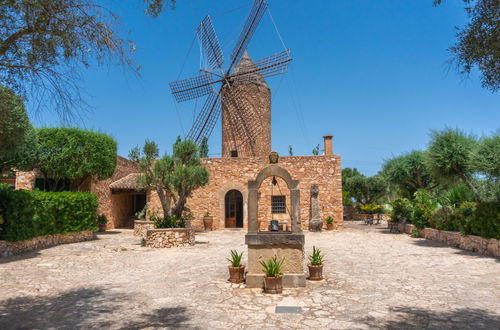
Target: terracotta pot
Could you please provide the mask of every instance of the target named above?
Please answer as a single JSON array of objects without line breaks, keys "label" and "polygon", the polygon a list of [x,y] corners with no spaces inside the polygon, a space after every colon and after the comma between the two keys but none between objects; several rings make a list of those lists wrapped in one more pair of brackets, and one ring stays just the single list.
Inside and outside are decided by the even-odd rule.
[{"label": "terracotta pot", "polygon": [[212,230],[213,221],[213,217],[211,216],[204,216],[203,221],[205,231],[206,230]]},{"label": "terracotta pot", "polygon": [[322,270],[323,272],[323,265],[314,265],[308,264],[309,271],[310,277],[309,275],[309,280],[318,281],[323,279]]},{"label": "terracotta pot", "polygon": [[274,294],[278,294],[282,293],[282,276],[276,277],[266,277],[265,275],[264,280],[265,278],[264,285],[264,292]]},{"label": "terracotta pot", "polygon": [[327,230],[333,230],[334,229],[334,225],[332,222],[331,224],[327,223],[326,226],[327,226]]},{"label": "terracotta pot", "polygon": [[229,281],[229,282],[234,283],[242,283],[244,280],[244,273],[245,267],[246,266],[242,265],[239,267],[228,266],[230,276]]},{"label": "terracotta pot", "polygon": [[99,232],[105,232],[106,230],[106,224],[102,224],[100,223],[98,224],[99,230]]}]

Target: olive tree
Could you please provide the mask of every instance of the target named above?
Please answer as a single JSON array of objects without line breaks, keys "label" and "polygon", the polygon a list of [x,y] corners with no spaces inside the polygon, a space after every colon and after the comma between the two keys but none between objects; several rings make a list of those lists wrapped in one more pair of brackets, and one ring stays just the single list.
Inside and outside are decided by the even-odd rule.
[{"label": "olive tree", "polygon": [[45,190],[55,190],[61,180],[75,180],[76,186],[76,190],[79,190],[82,183],[88,178],[94,176],[99,179],[105,179],[112,176],[116,168],[117,144],[113,138],[105,134],[77,128],[43,128],[37,129],[38,143],[38,152],[36,166],[45,178]]},{"label": "olive tree", "polygon": [[493,136],[484,138],[480,141],[477,149],[474,155],[472,162],[473,167],[476,171],[496,180],[500,180],[500,130],[493,135]]},{"label": "olive tree", "polygon": [[33,165],[36,153],[36,135],[27,115],[22,99],[9,88],[4,86],[0,86],[0,173],[13,169],[24,170],[30,169]]},{"label": "olive tree", "polygon": [[185,141],[178,140],[173,146],[173,152],[171,156],[166,154],[159,159],[159,149],[157,144],[152,141],[145,141],[142,150],[136,147],[130,151],[129,157],[143,172],[138,178],[138,186],[144,189],[155,191],[159,197],[163,211],[163,217],[166,219],[172,216],[181,219],[187,200],[195,190],[209,183],[209,173],[202,163],[200,158],[198,145],[194,142],[189,140]]},{"label": "olive tree", "polygon": [[374,203],[384,195],[386,191],[386,184],[381,176],[377,175],[371,177],[367,177],[362,174],[358,174],[345,178],[343,185],[343,190],[347,192],[350,197],[354,198],[356,202],[362,204],[362,205]]}]

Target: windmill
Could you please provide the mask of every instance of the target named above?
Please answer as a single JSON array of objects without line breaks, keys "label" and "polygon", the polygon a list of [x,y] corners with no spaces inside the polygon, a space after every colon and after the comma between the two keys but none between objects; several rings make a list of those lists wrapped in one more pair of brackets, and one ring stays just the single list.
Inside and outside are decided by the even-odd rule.
[{"label": "windmill", "polygon": [[[209,137],[222,111],[223,113],[223,122],[227,122],[231,132],[231,137],[222,143],[231,144],[230,149],[235,151],[244,149],[251,150],[262,129],[262,113],[248,99],[243,90],[235,88],[235,84],[251,83],[257,76],[263,78],[285,73],[291,60],[290,50],[288,49],[271,56],[252,62],[247,54],[246,49],[268,6],[265,0],[255,0],[242,30],[231,54],[226,68],[222,67],[225,61],[210,15],[203,18],[196,32],[205,55],[208,67],[200,70],[199,75],[194,77],[177,81],[170,83],[171,92],[177,102],[182,102],[206,96],[206,100],[187,135],[185,138],[199,143],[205,138]],[[255,156],[255,150],[248,154]],[[270,126],[270,113],[268,121]]]}]

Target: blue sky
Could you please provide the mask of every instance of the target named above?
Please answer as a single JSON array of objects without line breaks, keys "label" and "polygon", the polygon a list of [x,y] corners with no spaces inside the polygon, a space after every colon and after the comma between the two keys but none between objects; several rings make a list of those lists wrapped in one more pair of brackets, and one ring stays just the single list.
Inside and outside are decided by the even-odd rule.
[{"label": "blue sky", "polygon": [[[356,167],[369,176],[379,171],[384,160],[411,150],[426,148],[429,130],[456,127],[480,136],[489,134],[500,127],[500,93],[493,94],[480,86],[479,75],[475,72],[466,80],[449,63],[451,55],[447,50],[455,41],[456,26],[462,26],[468,21],[461,1],[448,1],[442,6],[432,7],[433,0],[354,0],[304,1],[268,0],[272,17],[283,40],[283,45],[267,12],[248,48],[251,58],[258,59],[283,50],[284,45],[292,51],[293,61],[287,74],[282,77],[271,77],[268,81],[272,90],[272,148],[283,155],[288,155],[288,146],[292,145],[295,155],[309,155],[317,144],[322,145],[322,134],[334,134],[334,152],[342,155],[343,167]],[[250,8],[248,0],[220,0],[216,1],[178,0],[176,10],[165,12],[155,20],[145,15],[142,0],[102,1],[122,18],[121,30],[138,46],[133,59],[142,67],[141,77],[137,78],[117,67],[94,67],[84,71],[82,84],[92,109],[77,125],[108,133],[118,141],[120,155],[126,156],[131,148],[149,139],[157,141],[163,151],[169,151],[177,136],[186,134],[192,122],[195,108],[200,108],[201,103],[190,102],[174,105],[167,82],[194,76],[199,68],[199,49],[196,41],[189,52],[199,20],[206,14],[211,14],[225,53],[229,54]],[[221,151],[220,122],[216,127],[209,142],[210,154],[217,157]],[[33,121],[38,126],[59,124],[55,115],[47,113]]]}]

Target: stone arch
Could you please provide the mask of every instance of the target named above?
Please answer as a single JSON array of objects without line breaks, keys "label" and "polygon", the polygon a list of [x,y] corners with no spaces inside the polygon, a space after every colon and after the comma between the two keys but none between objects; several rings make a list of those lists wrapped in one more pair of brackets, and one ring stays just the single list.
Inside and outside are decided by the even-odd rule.
[{"label": "stone arch", "polygon": [[291,207],[292,232],[301,232],[300,221],[300,212],[299,207],[300,199],[299,180],[293,180],[289,172],[285,169],[277,165],[269,165],[259,172],[255,180],[248,180],[248,232],[258,232],[258,191],[263,181],[269,177],[274,176],[282,178],[286,183],[290,191]]},{"label": "stone arch", "polygon": [[248,220],[248,189],[243,184],[235,182],[230,182],[221,187],[218,192],[219,210],[218,228],[225,228],[225,197],[228,192],[232,190],[238,190],[242,194],[243,198],[243,228],[246,228],[248,223],[247,218]]}]

